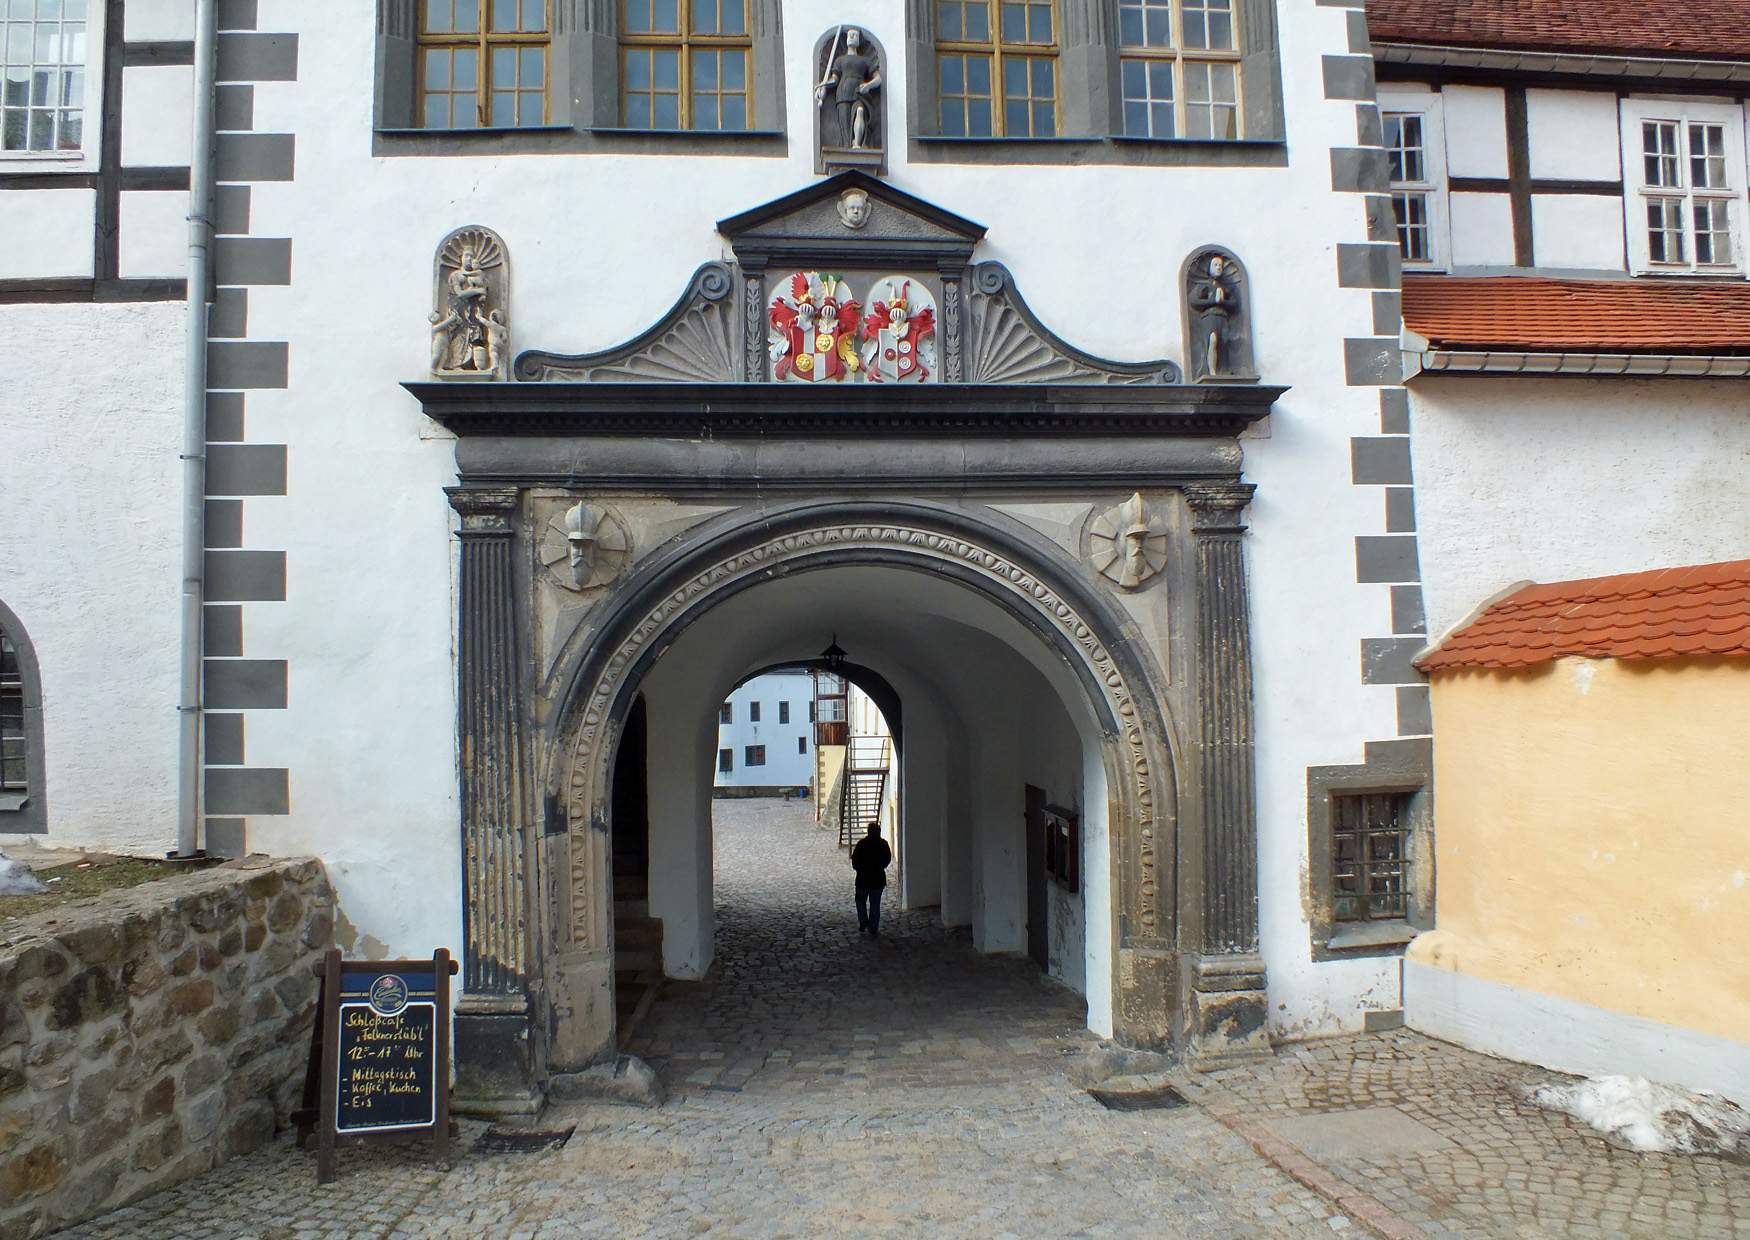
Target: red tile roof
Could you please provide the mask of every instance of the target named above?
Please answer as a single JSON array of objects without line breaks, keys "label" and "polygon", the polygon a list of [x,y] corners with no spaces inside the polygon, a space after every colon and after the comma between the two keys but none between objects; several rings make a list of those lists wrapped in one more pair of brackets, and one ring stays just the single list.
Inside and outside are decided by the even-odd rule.
[{"label": "red tile roof", "polygon": [[1512,49],[1716,59],[1750,59],[1750,3],[1745,0],[1689,0],[1679,7],[1662,6],[1650,0],[1366,0],[1371,37],[1377,41]]},{"label": "red tile roof", "polygon": [[1478,668],[1524,668],[1567,656],[1628,659],[1660,659],[1693,656],[1750,656],[1750,560],[1726,562],[1524,587],[1487,607],[1478,617],[1447,636],[1417,664],[1429,673]]},{"label": "red tile roof", "polygon": [[1702,281],[1677,278],[1590,281],[1511,276],[1467,277],[1407,274],[1403,281],[1403,317],[1408,328],[1441,349],[1617,353],[1696,354],[1750,353],[1750,281]]}]

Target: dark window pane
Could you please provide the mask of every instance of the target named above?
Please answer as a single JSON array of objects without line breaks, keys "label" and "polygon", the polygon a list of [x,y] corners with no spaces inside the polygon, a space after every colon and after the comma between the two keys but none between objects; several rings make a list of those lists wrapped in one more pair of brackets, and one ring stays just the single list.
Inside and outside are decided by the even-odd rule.
[{"label": "dark window pane", "polygon": [[734,94],[721,97],[722,121],[723,130],[744,130],[748,128],[746,95]]},{"label": "dark window pane", "polygon": [[655,85],[658,90],[669,91],[678,90],[678,77],[679,55],[678,50],[660,49],[653,52],[653,62]]},{"label": "dark window pane", "polygon": [[1174,137],[1175,125],[1172,103],[1156,103],[1150,108],[1153,123],[1152,136],[1160,138]]},{"label": "dark window pane", "polygon": [[942,94],[964,94],[964,58],[957,56],[943,56],[939,63],[939,83]]},{"label": "dark window pane", "polygon": [[679,111],[679,95],[657,95],[654,100],[654,114],[653,129],[673,130],[680,128]]},{"label": "dark window pane", "polygon": [[477,89],[477,73],[478,51],[471,49],[455,51],[453,55],[453,89],[471,91]]},{"label": "dark window pane", "polygon": [[1032,106],[1032,131],[1035,136],[1054,136],[1056,127],[1055,116],[1055,106],[1054,102],[1035,102]]},{"label": "dark window pane", "polygon": [[1051,7],[1047,4],[1035,4],[1028,7],[1028,36],[1030,41],[1041,43],[1050,43],[1052,36]]},{"label": "dark window pane", "polygon": [[545,56],[542,48],[522,48],[520,57],[519,84],[525,89],[530,88],[539,89],[544,88]]},{"label": "dark window pane", "polygon": [[972,41],[988,41],[990,37],[989,8],[987,3],[981,0],[977,3],[969,4],[966,9],[965,28],[965,37]]},{"label": "dark window pane", "polygon": [[1120,40],[1122,46],[1131,47],[1143,46],[1143,14],[1139,8],[1125,7],[1120,14]]},{"label": "dark window pane", "polygon": [[494,91],[491,98],[491,117],[490,124],[495,127],[511,127],[515,124],[516,104],[516,96],[514,92],[504,91]]},{"label": "dark window pane", "polygon": [[959,3],[943,2],[938,5],[938,26],[937,37],[944,40],[957,40],[963,37],[962,7]]},{"label": "dark window pane", "polygon": [[1124,121],[1124,131],[1126,135],[1142,137],[1149,136],[1148,104],[1141,102],[1126,102],[1123,107]]},{"label": "dark window pane", "polygon": [[940,126],[943,136],[965,136],[965,114],[962,101],[958,99],[942,99],[940,109]]},{"label": "dark window pane", "polygon": [[1016,3],[1002,3],[1001,29],[1003,40],[1007,42],[1021,42],[1025,40],[1026,20],[1024,5]]},{"label": "dark window pane", "polygon": [[991,58],[984,56],[966,57],[967,93],[988,96],[991,92]]},{"label": "dark window pane", "polygon": [[1011,58],[1003,60],[1004,95],[1010,97],[1026,96],[1027,92],[1027,62],[1021,59]]},{"label": "dark window pane", "polygon": [[728,50],[720,53],[720,62],[722,78],[722,85],[725,90],[742,91],[746,89],[746,53],[739,50]]},{"label": "dark window pane", "polygon": [[1139,60],[1124,60],[1121,66],[1122,92],[1125,99],[1144,99],[1147,94],[1147,78],[1148,64]]},{"label": "dark window pane", "polygon": [[544,118],[543,95],[532,92],[523,92],[519,96],[517,124],[521,126],[537,126],[543,123]]},{"label": "dark window pane", "polygon": [[992,136],[994,132],[992,120],[993,115],[991,103],[986,99],[972,99],[968,104],[967,131],[970,136]]},{"label": "dark window pane", "polygon": [[1008,137],[1028,136],[1028,106],[1024,100],[1009,100],[1005,106],[1005,132]]},{"label": "dark window pane", "polygon": [[715,130],[719,129],[718,118],[717,95],[694,94],[692,98],[692,128],[696,130]]}]

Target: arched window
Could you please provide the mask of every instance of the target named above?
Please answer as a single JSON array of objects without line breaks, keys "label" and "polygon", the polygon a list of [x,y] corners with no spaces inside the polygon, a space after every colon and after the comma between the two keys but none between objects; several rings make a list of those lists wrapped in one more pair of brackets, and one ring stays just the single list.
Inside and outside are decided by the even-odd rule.
[{"label": "arched window", "polygon": [[34,653],[17,618],[0,603],[0,834],[46,831],[44,807],[40,681]]}]

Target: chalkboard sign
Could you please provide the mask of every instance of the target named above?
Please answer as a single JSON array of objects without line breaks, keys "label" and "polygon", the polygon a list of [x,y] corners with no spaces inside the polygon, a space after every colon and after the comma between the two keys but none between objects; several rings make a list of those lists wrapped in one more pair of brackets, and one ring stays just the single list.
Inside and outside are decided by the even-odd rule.
[{"label": "chalkboard sign", "polygon": [[338,951],[330,951],[325,960],[318,1019],[305,1086],[304,1106],[298,1114],[301,1145],[314,1127],[318,1136],[318,1181],[325,1184],[333,1178],[333,1154],[337,1141],[429,1134],[436,1157],[447,1160],[451,1130],[449,1115],[449,980],[457,967],[442,948],[429,960],[343,961]]}]

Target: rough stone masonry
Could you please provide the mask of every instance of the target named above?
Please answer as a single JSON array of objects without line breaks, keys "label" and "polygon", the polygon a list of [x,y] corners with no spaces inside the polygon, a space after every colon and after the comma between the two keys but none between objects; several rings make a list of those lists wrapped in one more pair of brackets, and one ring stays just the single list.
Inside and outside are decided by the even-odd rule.
[{"label": "rough stone masonry", "polygon": [[334,896],[319,861],[254,858],[22,918],[0,933],[0,1240],[26,1240],[171,1185],[266,1143],[287,1119],[301,1081],[317,994],[319,961],[333,939]]}]

